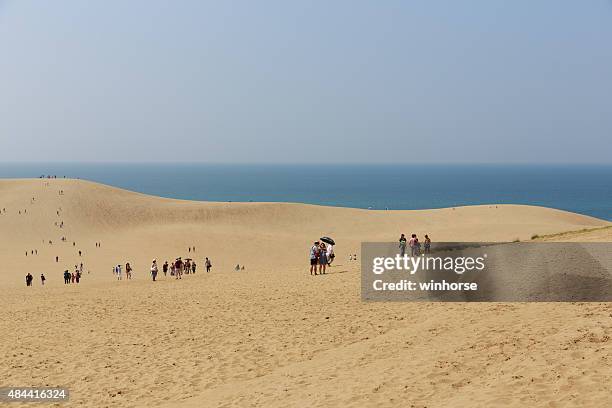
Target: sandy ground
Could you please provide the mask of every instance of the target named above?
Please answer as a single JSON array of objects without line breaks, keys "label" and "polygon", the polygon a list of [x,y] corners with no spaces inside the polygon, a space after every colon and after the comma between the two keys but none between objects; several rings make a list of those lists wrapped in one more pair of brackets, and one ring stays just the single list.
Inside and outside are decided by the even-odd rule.
[{"label": "sandy ground", "polygon": [[[335,406],[461,407],[466,406],[611,406],[612,367],[612,303],[363,303],[360,299],[360,262],[348,260],[364,241],[395,241],[401,232],[427,234],[437,241],[503,241],[587,229],[581,232],[544,238],[562,240],[611,241],[612,231],[608,223],[593,218],[539,207],[499,205],[420,211],[370,211],[291,204],[235,203],[203,203],[156,198],[83,181],[67,180],[1,180],[0,189],[0,245],[0,323],[0,384],[18,386],[68,386],[72,394],[68,406],[106,407]],[[327,276],[311,277],[308,273],[308,248],[321,234],[335,237],[337,260]],[[199,272],[178,281],[165,276],[153,284],[147,274],[151,259],[168,260],[178,256],[196,258]],[[63,285],[62,272],[83,261],[86,275],[79,285]],[[136,267],[133,281],[116,281],[111,272],[112,265],[127,262]],[[212,258],[213,270],[209,275],[202,269],[204,256]],[[26,289],[23,277],[28,271],[34,275],[34,287]],[[39,274],[47,275],[47,284],[41,288]],[[244,271],[234,272],[234,264],[246,265]],[[195,255],[186,249],[195,245]]]}]

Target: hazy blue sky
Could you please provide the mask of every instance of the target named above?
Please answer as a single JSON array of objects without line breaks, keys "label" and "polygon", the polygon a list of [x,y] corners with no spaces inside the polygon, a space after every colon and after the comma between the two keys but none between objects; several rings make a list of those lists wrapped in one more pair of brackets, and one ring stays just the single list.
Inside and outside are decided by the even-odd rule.
[{"label": "hazy blue sky", "polygon": [[129,161],[290,162],[547,162],[612,163],[612,2],[607,0],[357,1],[80,1],[0,0],[0,161]]}]

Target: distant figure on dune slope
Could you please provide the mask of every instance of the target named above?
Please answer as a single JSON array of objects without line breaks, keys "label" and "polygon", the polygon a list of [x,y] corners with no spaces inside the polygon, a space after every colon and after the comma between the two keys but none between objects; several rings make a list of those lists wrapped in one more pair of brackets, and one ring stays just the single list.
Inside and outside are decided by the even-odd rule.
[{"label": "distant figure on dune slope", "polygon": [[206,257],[205,262],[206,272],[210,272],[211,268],[212,268],[212,264],[208,257]]},{"label": "distant figure on dune slope", "polygon": [[178,279],[182,279],[183,267],[184,264],[181,258],[182,257],[180,257],[176,259],[175,264],[175,278]]},{"label": "distant figure on dune slope", "polygon": [[310,256],[310,274],[313,275],[317,275],[317,266],[319,255],[320,248],[319,247],[319,241],[315,241],[311,248],[310,249],[309,258]]},{"label": "distant figure on dune slope", "polygon": [[154,259],[150,268],[150,271],[152,278],[153,281],[156,281],[156,279],[158,271],[158,267],[155,259]]},{"label": "distant figure on dune slope", "polygon": [[334,247],[335,246],[331,244],[327,244],[327,265],[330,266],[335,258]]},{"label": "distant figure on dune slope", "polygon": [[321,242],[320,245],[318,260],[319,270],[319,274],[321,275],[326,273],[326,269],[328,262],[327,253],[327,249],[325,243]]},{"label": "distant figure on dune slope", "polygon": [[405,236],[406,235],[402,233],[399,239],[399,243],[400,255],[401,256],[403,257],[405,254],[407,242],[407,240]]},{"label": "distant figure on dune slope", "polygon": [[411,256],[416,256],[420,255],[420,244],[419,242],[416,234],[412,234],[410,239],[409,242],[409,246],[411,249]]},{"label": "distant figure on dune slope", "polygon": [[131,281],[132,275],[132,268],[129,262],[125,264],[126,275],[126,279],[130,279]]}]

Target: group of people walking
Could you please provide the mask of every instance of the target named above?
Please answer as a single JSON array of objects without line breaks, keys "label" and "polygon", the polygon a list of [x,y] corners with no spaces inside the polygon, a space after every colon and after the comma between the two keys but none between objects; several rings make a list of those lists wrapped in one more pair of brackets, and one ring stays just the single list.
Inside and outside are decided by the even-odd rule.
[{"label": "group of people walking", "polygon": [[[63,272],[64,284],[79,283],[82,277],[82,271],[77,267],[74,272],[71,273],[68,269]],[[26,286],[30,287],[33,286],[33,281],[34,279],[30,272],[25,276]],[[44,274],[45,273],[41,273],[40,278],[42,287],[45,285],[46,278]]]},{"label": "group of people walking", "polygon": [[315,241],[310,249],[310,275],[318,275],[325,274],[327,268],[333,261],[335,257],[333,245],[325,242]]},{"label": "group of people walking", "polygon": [[[186,258],[184,262],[180,256],[177,259],[169,264],[166,260],[162,266],[162,271],[165,277],[169,273],[177,279],[182,279],[182,274],[195,274],[197,270],[197,265],[195,261],[190,258]],[[153,281],[155,281],[158,273],[157,261],[154,258],[150,270]],[[210,272],[213,265],[207,256],[204,261],[206,272]],[[193,247],[193,251],[195,252],[195,247]]]},{"label": "group of people walking", "polygon": [[80,281],[82,276],[82,272],[78,269],[77,269],[72,273],[71,274],[69,270],[65,270],[64,273],[64,283],[66,284],[77,283],[77,285]]},{"label": "group of people walking", "polygon": [[[161,270],[165,277],[169,274],[177,279],[182,279],[183,274],[195,274],[197,270],[197,264],[193,259],[189,258],[184,260],[179,256],[176,260],[170,263],[166,261],[161,265]],[[123,273],[125,270],[125,279],[132,279],[133,269],[129,262],[124,267],[120,264],[114,267],[113,268],[113,273],[117,280],[123,280]],[[153,281],[156,281],[159,273],[159,267],[156,259],[153,259],[150,268],[150,274]],[[206,272],[210,272],[212,268],[212,263],[207,256],[204,261]]]},{"label": "group of people walking", "polygon": [[416,234],[412,234],[408,241],[404,233],[400,235],[399,242],[400,256],[405,256],[407,247],[411,249],[410,250],[411,256],[419,256],[422,254],[429,254],[431,249],[431,240],[427,234],[424,236],[423,251],[421,248],[421,244]]}]

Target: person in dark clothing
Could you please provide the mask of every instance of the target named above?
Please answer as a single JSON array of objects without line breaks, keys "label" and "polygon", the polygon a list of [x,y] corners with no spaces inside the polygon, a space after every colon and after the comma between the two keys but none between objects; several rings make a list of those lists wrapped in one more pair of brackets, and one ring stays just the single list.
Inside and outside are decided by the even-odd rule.
[{"label": "person in dark clothing", "polygon": [[405,234],[401,234],[399,241],[400,256],[402,256],[402,258],[405,254],[407,242],[407,240],[405,236]]},{"label": "person in dark clothing", "polygon": [[182,279],[183,269],[184,264],[181,258],[179,257],[175,262],[175,271],[176,279]]},{"label": "person in dark clothing", "polygon": [[210,272],[211,268],[212,268],[212,264],[208,257],[206,257],[205,262],[206,271],[207,273]]}]

